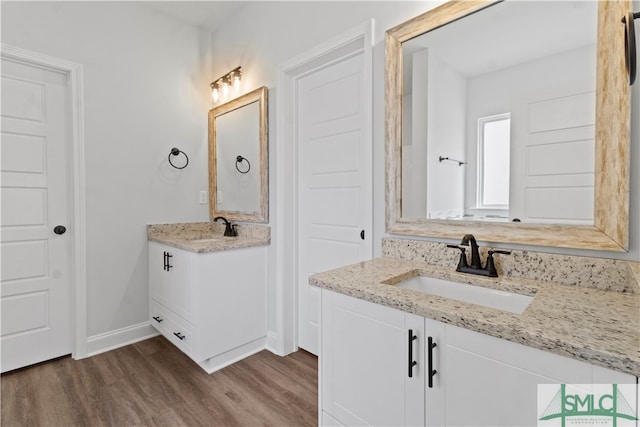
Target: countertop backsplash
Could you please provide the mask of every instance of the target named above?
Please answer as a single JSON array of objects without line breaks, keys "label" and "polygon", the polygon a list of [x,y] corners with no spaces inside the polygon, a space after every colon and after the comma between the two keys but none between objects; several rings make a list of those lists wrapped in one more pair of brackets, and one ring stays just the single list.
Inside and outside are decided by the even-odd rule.
[{"label": "countertop backsplash", "polygon": [[[628,261],[515,250],[511,250],[511,255],[494,254],[495,262],[499,275],[509,278],[519,278],[553,282],[566,285],[578,286],[617,292],[640,294],[640,263]],[[432,242],[419,240],[391,238],[382,238],[382,256],[392,258],[416,261],[423,261],[433,265],[456,268],[459,257],[459,251],[447,247],[445,243]],[[480,248],[480,254],[484,264],[488,248]]]}]

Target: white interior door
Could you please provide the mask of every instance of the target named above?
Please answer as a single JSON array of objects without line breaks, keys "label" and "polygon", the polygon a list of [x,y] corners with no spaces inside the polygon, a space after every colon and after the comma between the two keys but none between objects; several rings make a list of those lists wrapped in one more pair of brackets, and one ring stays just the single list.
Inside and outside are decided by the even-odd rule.
[{"label": "white interior door", "polygon": [[365,53],[360,53],[316,71],[298,80],[297,89],[298,206],[298,346],[312,353],[318,354],[319,337],[320,291],[308,285],[308,277],[313,274],[371,258],[372,252],[371,236],[372,208],[371,146],[368,97],[371,90],[365,77]]},{"label": "white interior door", "polygon": [[557,222],[588,225],[592,225],[594,216],[595,126],[595,95],[588,82],[575,81],[572,85],[524,95],[514,100],[511,117],[511,154],[510,217],[520,218],[524,222],[553,223]]},{"label": "white interior door", "polygon": [[1,368],[3,372],[71,353],[72,346],[70,322],[70,285],[71,246],[70,233],[59,228],[54,232],[56,226],[68,227],[70,206],[68,166],[69,99],[68,74],[3,58],[2,71],[0,167],[1,173],[1,280],[0,284],[1,336]]}]

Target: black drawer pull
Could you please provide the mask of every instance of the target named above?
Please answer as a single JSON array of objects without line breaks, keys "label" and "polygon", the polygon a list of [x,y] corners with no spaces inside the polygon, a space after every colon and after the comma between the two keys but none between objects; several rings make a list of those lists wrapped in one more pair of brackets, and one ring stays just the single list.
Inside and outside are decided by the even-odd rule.
[{"label": "black drawer pull", "polygon": [[187,337],[179,332],[174,332],[173,334],[178,338],[181,340],[183,340]]},{"label": "black drawer pull", "polygon": [[157,322],[160,323],[164,320],[159,316],[155,316],[151,317]]},{"label": "black drawer pull", "polygon": [[437,370],[433,369],[433,349],[437,346],[432,337],[428,337],[428,387],[433,389],[433,377],[437,372]]},{"label": "black drawer pull", "polygon": [[417,361],[413,360],[413,341],[417,339],[417,336],[413,334],[413,330],[409,328],[408,333],[408,377],[412,379],[413,373],[413,368],[416,364],[417,366]]}]

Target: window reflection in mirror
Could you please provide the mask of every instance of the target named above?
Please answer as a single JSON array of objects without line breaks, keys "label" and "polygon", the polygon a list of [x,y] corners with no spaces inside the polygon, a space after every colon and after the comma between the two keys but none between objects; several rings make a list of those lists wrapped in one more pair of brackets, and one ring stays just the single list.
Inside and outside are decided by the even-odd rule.
[{"label": "window reflection in mirror", "polygon": [[481,209],[494,209],[503,211],[495,214],[497,218],[508,218],[509,202],[509,180],[510,158],[510,113],[506,113],[498,115],[478,118],[478,169],[477,192],[478,198],[476,208]]}]

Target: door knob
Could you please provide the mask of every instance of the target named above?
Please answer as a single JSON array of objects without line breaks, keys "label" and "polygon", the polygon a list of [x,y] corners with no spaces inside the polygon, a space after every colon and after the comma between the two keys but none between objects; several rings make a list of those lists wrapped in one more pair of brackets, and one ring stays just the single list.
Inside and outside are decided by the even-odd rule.
[{"label": "door knob", "polygon": [[66,231],[66,227],[61,225],[57,225],[53,230],[55,234],[61,235],[65,233]]}]

